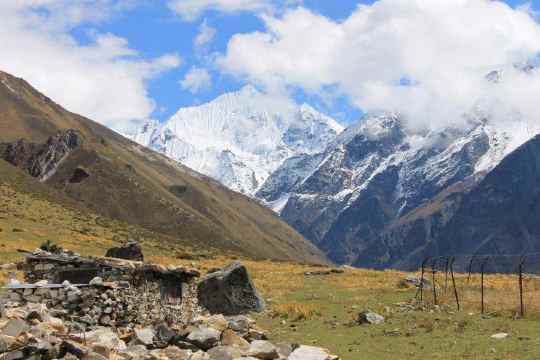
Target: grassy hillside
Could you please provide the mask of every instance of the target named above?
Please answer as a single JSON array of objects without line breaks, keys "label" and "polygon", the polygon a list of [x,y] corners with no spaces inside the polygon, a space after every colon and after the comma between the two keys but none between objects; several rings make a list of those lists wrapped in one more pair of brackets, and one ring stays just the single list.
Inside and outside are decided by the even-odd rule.
[{"label": "grassy hillside", "polygon": [[[65,196],[57,196],[51,201],[61,206],[74,202],[105,219],[111,219],[142,228],[148,231],[199,249],[217,249],[234,252],[261,259],[267,258],[308,262],[324,262],[324,256],[311,244],[269,210],[244,196],[230,191],[219,184],[127,139],[112,131],[92,121],[67,111],[38,92],[23,80],[0,72],[0,143],[12,143],[22,139],[32,144],[42,144],[62,130],[75,129],[81,137],[82,144],[73,150],[61,164],[55,174],[43,183]],[[83,169],[89,176],[81,181],[75,182],[71,180],[78,169]],[[25,190],[31,194],[35,189],[30,185]]]}]

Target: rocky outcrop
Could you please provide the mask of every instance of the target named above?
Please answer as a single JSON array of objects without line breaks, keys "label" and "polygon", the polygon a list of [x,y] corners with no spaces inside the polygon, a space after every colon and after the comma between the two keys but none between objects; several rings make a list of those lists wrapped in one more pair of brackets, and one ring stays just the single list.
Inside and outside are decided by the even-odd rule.
[{"label": "rocky outcrop", "polygon": [[198,285],[198,294],[199,304],[207,309],[212,313],[221,313],[227,315],[235,315],[255,311],[259,312],[263,310],[265,306],[264,301],[255,288],[246,268],[240,262],[236,262],[223,269],[209,274],[200,281]]},{"label": "rocky outcrop", "polygon": [[45,144],[38,144],[30,143],[23,139],[12,143],[6,143],[0,144],[0,158],[22,169],[32,176],[39,179],[40,181],[44,181],[51,177],[56,171],[61,162],[75,149],[82,144],[82,138],[79,132],[75,130],[69,129],[58,133],[58,134],[49,138]]}]

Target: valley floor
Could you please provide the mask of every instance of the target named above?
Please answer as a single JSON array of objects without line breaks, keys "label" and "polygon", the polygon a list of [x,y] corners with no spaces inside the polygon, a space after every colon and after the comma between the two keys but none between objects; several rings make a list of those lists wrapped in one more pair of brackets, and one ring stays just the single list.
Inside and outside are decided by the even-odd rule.
[{"label": "valley floor", "polygon": [[[540,279],[526,275],[525,284],[526,317],[520,320],[516,315],[519,302],[516,276],[492,275],[486,277],[486,315],[480,315],[479,276],[475,275],[467,283],[467,275],[459,274],[456,278],[463,310],[456,312],[451,288],[444,294],[444,280],[439,280],[438,296],[442,306],[431,307],[432,295],[426,290],[427,305],[422,309],[409,305],[416,292],[414,286],[406,286],[400,281],[409,274],[395,271],[376,271],[346,268],[344,273],[324,276],[306,276],[304,272],[326,270],[322,268],[282,262],[242,260],[251,273],[257,287],[268,302],[268,310],[257,316],[258,323],[268,330],[272,341],[285,340],[325,347],[345,360],[378,359],[540,359]],[[96,218],[90,218],[43,201],[30,198],[15,192],[7,186],[0,186],[4,206],[0,210],[0,263],[22,260],[16,250],[20,248],[31,250],[47,240],[54,240],[63,247],[88,255],[104,255],[105,249],[137,233],[137,229]],[[237,258],[180,247],[151,234],[136,234],[141,237],[147,261],[160,263],[195,266],[203,271],[227,264]],[[385,323],[380,325],[356,325],[357,313],[368,308],[386,317]],[[500,341],[490,337],[497,333],[508,333],[509,337]],[[0,283],[6,281],[7,273],[0,274]]]}]

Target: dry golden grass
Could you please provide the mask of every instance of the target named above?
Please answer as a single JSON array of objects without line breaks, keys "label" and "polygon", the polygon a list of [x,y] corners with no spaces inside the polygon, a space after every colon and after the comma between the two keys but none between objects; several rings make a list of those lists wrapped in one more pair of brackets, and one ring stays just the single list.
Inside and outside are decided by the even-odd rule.
[{"label": "dry golden grass", "polygon": [[310,319],[316,316],[321,316],[321,311],[320,307],[316,305],[296,302],[293,303],[287,303],[279,304],[272,306],[272,316],[282,318],[288,319],[292,321],[298,321]]}]

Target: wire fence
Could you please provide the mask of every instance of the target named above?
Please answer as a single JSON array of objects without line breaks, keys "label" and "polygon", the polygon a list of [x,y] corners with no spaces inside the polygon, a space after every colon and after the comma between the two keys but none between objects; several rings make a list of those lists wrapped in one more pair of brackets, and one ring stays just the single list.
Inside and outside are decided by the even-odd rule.
[{"label": "wire fence", "polygon": [[434,305],[454,305],[458,311],[464,308],[477,308],[482,314],[494,311],[510,311],[523,318],[527,312],[540,314],[540,252],[523,255],[472,255],[431,257],[424,259],[421,265],[418,289],[415,298],[423,304],[430,303]]}]

